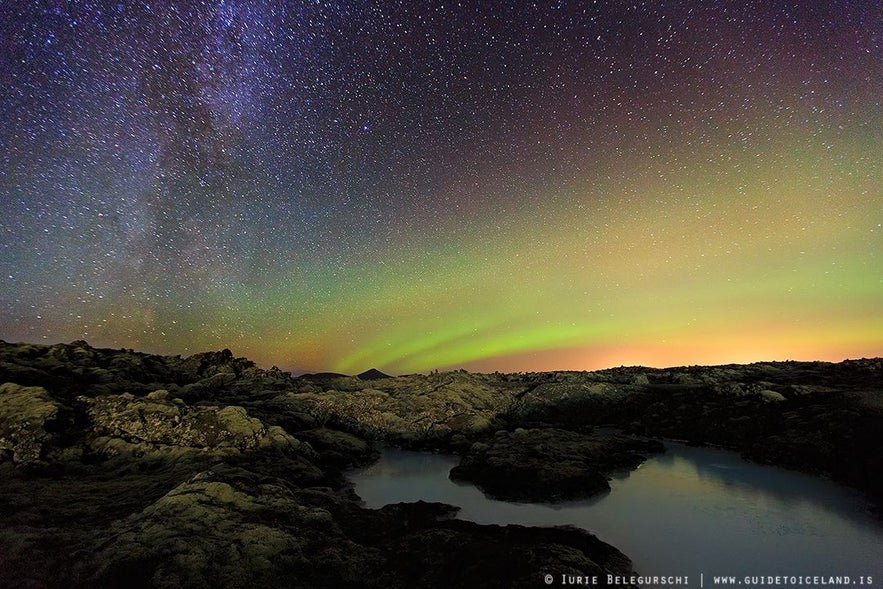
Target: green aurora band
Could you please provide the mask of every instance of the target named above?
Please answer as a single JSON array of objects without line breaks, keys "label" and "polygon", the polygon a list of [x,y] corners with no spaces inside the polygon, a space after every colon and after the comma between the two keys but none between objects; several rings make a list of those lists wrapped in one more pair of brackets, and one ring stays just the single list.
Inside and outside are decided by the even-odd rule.
[{"label": "green aurora band", "polygon": [[[783,150],[781,144],[726,167],[707,163],[666,174],[654,169],[631,169],[639,179],[599,199],[589,177],[551,201],[563,204],[559,210],[524,210],[500,219],[493,233],[452,227],[433,236],[405,235],[379,259],[356,269],[346,280],[328,279],[326,300],[310,299],[307,292],[280,291],[277,296],[251,302],[258,333],[273,330],[259,319],[264,312],[289,306],[293,314],[285,324],[300,325],[311,338],[293,337],[290,348],[274,347],[283,337],[268,337],[271,346],[257,346],[249,353],[262,358],[310,358],[304,369],[326,368],[351,374],[374,366],[394,372],[414,372],[448,367],[550,369],[586,369],[621,363],[652,365],[782,359],[834,359],[878,353],[883,347],[883,270],[877,253],[883,252],[881,200],[883,150],[869,150],[867,141],[842,136],[836,148],[842,156],[832,162],[827,148],[796,141]],[[569,365],[547,365],[548,357],[531,365],[529,352],[564,350]],[[584,190],[586,207],[572,206]],[[518,357],[514,367],[504,359]],[[590,204],[612,202],[609,208]]]}]

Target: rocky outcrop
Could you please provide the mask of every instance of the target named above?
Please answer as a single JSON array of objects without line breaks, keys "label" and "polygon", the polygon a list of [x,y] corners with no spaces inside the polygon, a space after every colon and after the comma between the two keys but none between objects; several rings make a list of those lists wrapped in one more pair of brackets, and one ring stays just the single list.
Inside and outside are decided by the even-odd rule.
[{"label": "rocky outcrop", "polygon": [[189,403],[201,400],[226,401],[271,392],[275,394],[292,388],[291,375],[274,368],[263,370],[247,359],[234,357],[230,350],[195,354],[188,357],[151,355],[124,349],[95,349],[84,341],[46,346],[0,342],[0,382],[8,381],[28,386],[43,386],[60,398],[69,399],[78,396],[95,396],[128,392],[137,395],[145,395],[153,390],[166,389],[175,396],[185,396]]},{"label": "rocky outcrop", "polygon": [[608,433],[592,433],[586,434],[552,428],[534,429],[519,429],[513,432],[501,431],[486,441],[473,443],[459,465],[450,470],[450,479],[473,482],[491,497],[503,500],[550,502],[586,498],[609,490],[608,478],[615,470],[635,468],[651,454],[665,451],[659,442],[638,440]]},{"label": "rocky outcrop", "polygon": [[[495,420],[511,406],[517,388],[488,375],[476,375],[463,372],[452,372],[427,375],[418,375],[372,382],[383,384],[383,388],[361,388],[355,391],[326,390],[289,394],[286,399],[290,407],[311,415],[318,423],[330,425],[373,439],[381,439],[402,445],[415,446],[446,440],[454,433],[463,432],[470,434],[487,430],[495,424]],[[311,380],[308,385],[312,388],[317,384]]]},{"label": "rocky outcrop", "polygon": [[256,474],[246,470],[224,468],[217,471],[203,471],[176,487],[140,512],[114,524],[88,561],[80,569],[81,578],[88,586],[105,587],[139,586],[162,587],[212,587],[353,586],[377,559],[375,550],[357,545],[344,536],[327,509],[303,504],[284,481]]},{"label": "rocky outcrop", "polygon": [[12,383],[5,383],[0,386],[0,460],[4,457],[11,459],[14,464],[21,465],[37,464],[43,460],[46,446],[60,428],[59,418],[64,409],[61,404],[53,399],[43,387],[25,387]]},{"label": "rocky outcrop", "polygon": [[362,511],[356,528],[345,528],[364,543],[381,545],[387,558],[385,570],[392,571],[392,578],[383,580],[391,587],[409,587],[520,588],[548,586],[543,577],[550,574],[557,580],[563,574],[576,576],[597,574],[603,580],[600,586],[606,586],[606,575],[628,575],[632,564],[625,555],[587,532],[573,528],[534,528],[518,526],[486,526],[452,518],[457,509],[442,504],[418,502],[388,506],[376,511]]},{"label": "rocky outcrop", "polygon": [[750,459],[826,476],[867,491],[878,505],[883,505],[883,448],[872,439],[883,426],[883,360],[869,359],[840,362],[770,362],[747,365],[697,366],[666,369],[617,368],[594,372],[538,373],[506,376],[510,383],[519,382],[526,388],[504,417],[509,427],[555,427],[578,428],[590,425],[610,425],[641,436],[681,439],[693,444],[711,444],[737,451]]},{"label": "rocky outcrop", "polygon": [[530,384],[528,389],[518,397],[509,410],[507,415],[511,421],[519,425],[542,424],[568,424],[575,425],[615,423],[625,416],[633,415],[636,408],[646,401],[647,394],[646,387],[597,381],[583,373],[569,373],[562,375],[558,375],[536,384]]},{"label": "rocky outcrop", "polygon": [[536,587],[544,574],[628,574],[631,570],[630,561],[616,549],[581,530],[486,526],[451,519],[457,509],[447,505],[421,502],[393,505],[375,511],[360,509],[337,492],[323,488],[296,489],[284,481],[240,469],[223,467],[198,473],[139,512],[113,524],[76,571],[78,582],[91,587],[147,586],[152,587],[344,587],[391,588],[448,586],[465,587]]},{"label": "rocky outcrop", "polygon": [[90,447],[99,453],[115,455],[121,452],[143,454],[171,447],[192,449],[222,454],[249,452],[261,449],[276,448],[288,451],[299,450],[312,453],[310,448],[277,426],[267,426],[259,420],[249,416],[245,408],[234,406],[221,407],[213,406],[188,407],[181,399],[168,400],[168,391],[160,390],[151,393],[145,398],[137,398],[130,394],[92,398],[82,397],[76,399],[84,406],[91,423],[89,438]]},{"label": "rocky outcrop", "polygon": [[295,437],[308,443],[326,463],[343,468],[369,464],[375,461],[379,454],[369,442],[345,432],[323,427],[298,432]]}]

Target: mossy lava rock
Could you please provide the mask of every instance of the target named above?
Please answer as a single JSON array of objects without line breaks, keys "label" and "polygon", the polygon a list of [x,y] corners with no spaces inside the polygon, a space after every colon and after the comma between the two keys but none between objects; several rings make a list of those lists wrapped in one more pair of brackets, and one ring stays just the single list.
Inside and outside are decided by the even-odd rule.
[{"label": "mossy lava rock", "polygon": [[635,468],[643,462],[648,454],[663,452],[664,448],[660,442],[639,440],[618,435],[594,432],[589,434],[551,428],[535,429],[519,429],[512,432],[500,431],[485,442],[475,442],[462,460],[450,473],[450,479],[472,482],[492,498],[513,501],[552,502],[587,498],[609,490],[608,477],[616,470]]}]

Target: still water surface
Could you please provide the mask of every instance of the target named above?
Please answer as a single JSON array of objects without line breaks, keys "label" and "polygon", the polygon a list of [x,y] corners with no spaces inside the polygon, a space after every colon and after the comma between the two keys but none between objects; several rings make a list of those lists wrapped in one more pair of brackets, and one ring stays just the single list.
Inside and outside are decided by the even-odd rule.
[{"label": "still water surface", "polygon": [[734,453],[667,442],[667,453],[651,458],[638,469],[611,481],[611,493],[590,500],[557,504],[518,504],[487,499],[478,488],[448,480],[448,471],[459,462],[458,457],[385,449],[378,464],[349,473],[356,491],[370,509],[388,504],[421,500],[447,503],[460,507],[459,518],[485,524],[517,524],[537,526],[573,525],[586,529],[630,556],[637,572],[647,575],[691,575],[690,585],[698,587],[699,573],[703,573],[707,587],[711,575],[849,575],[857,585],[859,576],[873,576],[873,586],[883,586],[883,524],[867,513],[868,503],[858,493],[821,479],[782,469],[749,463]]}]

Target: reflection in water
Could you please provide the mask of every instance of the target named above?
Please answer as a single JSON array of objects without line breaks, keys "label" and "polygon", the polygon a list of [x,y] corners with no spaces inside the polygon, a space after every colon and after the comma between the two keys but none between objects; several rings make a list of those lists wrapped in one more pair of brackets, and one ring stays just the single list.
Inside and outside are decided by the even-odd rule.
[{"label": "reflection in water", "polygon": [[633,558],[636,570],[644,574],[715,575],[828,575],[873,576],[876,583],[883,581],[883,525],[866,513],[867,503],[856,493],[820,479],[776,468],[748,463],[732,452],[667,443],[668,453],[651,458],[635,471],[613,477],[610,493],[584,501],[555,504],[519,504],[489,500],[472,485],[454,483],[447,478],[448,471],[459,462],[457,457],[427,454],[388,449],[376,465],[350,473],[356,491],[371,508],[393,503],[422,500],[448,503],[462,508],[458,517],[484,524],[573,525],[589,530]]}]

